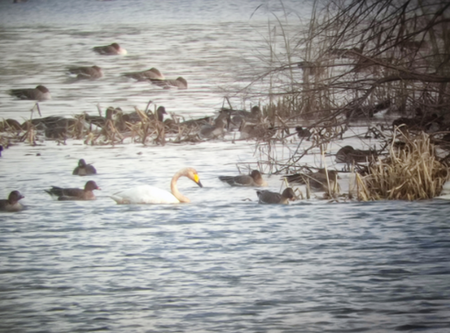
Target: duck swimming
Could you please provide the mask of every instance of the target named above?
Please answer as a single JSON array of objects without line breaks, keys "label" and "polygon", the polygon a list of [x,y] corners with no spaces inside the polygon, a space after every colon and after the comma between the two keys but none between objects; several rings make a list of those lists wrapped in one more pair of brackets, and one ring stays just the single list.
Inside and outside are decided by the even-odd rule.
[{"label": "duck swimming", "polygon": [[285,176],[285,177],[289,184],[302,184],[300,185],[308,184],[313,189],[319,191],[329,191],[328,183],[332,189],[339,178],[337,170],[326,170],[322,168],[315,172],[299,173]]},{"label": "duck swimming", "polygon": [[121,47],[120,46],[118,43],[112,43],[112,44],[104,46],[100,46],[96,47],[93,48],[93,51],[101,55],[126,55],[127,53],[127,51]]},{"label": "duck swimming", "polygon": [[75,175],[84,176],[89,175],[93,175],[97,173],[95,167],[90,164],[86,164],[85,160],[84,159],[80,159],[78,163],[78,166],[74,169],[72,174]]},{"label": "duck swimming", "polygon": [[182,77],[178,77],[177,79],[163,79],[165,80],[159,79],[150,79],[151,83],[152,83],[159,86],[164,88],[165,89],[169,89],[173,87],[175,87],[179,89],[186,89],[188,88],[188,84],[186,80]]},{"label": "duck swimming", "polygon": [[59,201],[76,200],[95,200],[96,198],[92,190],[101,190],[94,181],[88,181],[85,185],[84,189],[72,188],[63,188],[54,186],[49,190],[45,190],[49,195],[57,197]]},{"label": "duck swimming", "polygon": [[178,77],[177,79],[173,80],[166,80],[166,81],[168,85],[166,88],[171,87],[169,86],[176,87],[179,89],[186,89],[188,88],[188,84],[186,80],[182,77]]},{"label": "duck swimming", "polygon": [[138,81],[157,80],[164,80],[165,78],[163,74],[157,69],[153,67],[149,69],[144,71],[138,72],[133,72],[122,74],[127,77],[132,78]]},{"label": "duck swimming", "polygon": [[71,68],[68,70],[70,74],[78,75],[76,77],[77,80],[88,79],[92,80],[97,79],[103,77],[103,72],[101,68],[95,65],[91,67],[77,67]]},{"label": "duck swimming", "polygon": [[257,191],[257,195],[259,199],[259,203],[262,204],[289,204],[289,201],[291,201],[295,200],[295,194],[292,188],[287,188],[280,194],[276,192],[272,192],[267,190],[259,190]]},{"label": "duck swimming", "polygon": [[227,176],[219,176],[219,179],[224,182],[232,186],[237,186],[256,187],[267,186],[267,184],[263,179],[260,172],[257,170],[253,170],[250,175]]},{"label": "duck swimming", "polygon": [[33,100],[42,101],[51,99],[51,96],[49,91],[46,87],[42,85],[39,85],[35,87],[37,88],[21,89],[12,89],[10,92],[11,95],[23,100]]},{"label": "duck swimming", "polygon": [[23,208],[22,204],[19,203],[19,199],[20,200],[25,197],[18,191],[16,190],[10,193],[8,199],[6,199],[0,200],[0,211],[7,212],[12,212],[21,211]]},{"label": "duck swimming", "polygon": [[180,170],[174,175],[171,181],[171,192],[166,191],[150,185],[143,185],[116,193],[111,197],[119,204],[161,204],[184,203],[189,203],[190,201],[187,197],[183,196],[179,191],[177,187],[177,182],[180,177],[186,177],[194,181],[198,186],[203,187],[200,181],[197,171],[193,168],[188,167]]}]

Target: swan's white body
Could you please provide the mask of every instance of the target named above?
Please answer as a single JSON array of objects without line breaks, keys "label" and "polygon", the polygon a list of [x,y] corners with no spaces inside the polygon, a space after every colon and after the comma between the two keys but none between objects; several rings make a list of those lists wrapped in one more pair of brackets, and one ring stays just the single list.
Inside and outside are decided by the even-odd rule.
[{"label": "swan's white body", "polygon": [[147,185],[143,185],[116,193],[111,197],[119,204],[153,204],[176,203],[180,203],[180,201],[171,193],[153,186]]},{"label": "swan's white body", "polygon": [[184,168],[177,172],[173,177],[171,183],[171,193],[153,186],[147,185],[141,185],[134,188],[115,193],[111,198],[119,204],[169,204],[185,202],[186,203],[190,202],[190,200],[182,195],[178,190],[176,182],[182,175],[192,180],[202,187],[202,185],[195,169],[191,168]]}]

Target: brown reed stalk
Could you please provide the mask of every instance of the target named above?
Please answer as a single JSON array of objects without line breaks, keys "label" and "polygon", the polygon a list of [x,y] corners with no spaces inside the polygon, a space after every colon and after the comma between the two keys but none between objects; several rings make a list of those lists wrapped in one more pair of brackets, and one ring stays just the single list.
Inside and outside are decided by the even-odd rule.
[{"label": "brown reed stalk", "polygon": [[36,146],[37,136],[37,131],[35,127],[31,122],[27,122],[27,128],[25,132],[22,136],[20,140],[21,141],[27,141],[30,145],[35,146]]},{"label": "brown reed stalk", "polygon": [[370,200],[386,199],[391,200],[414,200],[429,199],[439,195],[443,185],[449,178],[448,166],[444,164],[436,157],[434,145],[431,143],[429,135],[423,132],[414,137],[402,134],[403,138],[407,143],[406,149],[394,149],[393,144],[389,151],[389,156],[383,160],[379,158],[378,162],[369,168],[369,174],[362,180],[365,187],[363,193],[367,193],[367,198]]}]

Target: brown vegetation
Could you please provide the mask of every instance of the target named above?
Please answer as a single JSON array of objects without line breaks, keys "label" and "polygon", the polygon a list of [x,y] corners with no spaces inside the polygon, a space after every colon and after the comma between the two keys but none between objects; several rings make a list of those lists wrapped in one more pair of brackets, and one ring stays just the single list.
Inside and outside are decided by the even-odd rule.
[{"label": "brown vegetation", "polygon": [[[264,60],[272,70],[258,76],[258,82],[263,79],[267,81],[270,93],[268,104],[263,107],[263,115],[277,128],[293,128],[308,122],[311,135],[310,148],[293,150],[287,160],[278,158],[271,146],[273,141],[259,142],[260,164],[268,164],[269,172],[290,175],[300,172],[305,166],[300,162],[304,156],[318,149],[325,158],[328,143],[342,139],[343,132],[355,121],[368,121],[368,136],[375,137],[386,143],[378,150],[374,152],[358,150],[347,154],[342,162],[348,163],[348,169],[360,172],[356,182],[359,187],[359,199],[424,199],[438,195],[444,182],[448,179],[447,160],[440,160],[436,155],[432,143],[445,142],[450,132],[450,33],[450,3],[438,1],[360,1],[330,1],[324,7],[318,8],[322,2],[316,1],[310,22],[306,30],[291,40],[282,24],[281,19],[277,18],[278,29],[272,28],[268,39],[270,52]],[[399,118],[392,123],[390,134],[371,125],[372,116],[383,110],[388,116],[397,114]],[[285,49],[284,57],[272,53],[280,30]],[[400,128],[407,149],[396,151],[393,147]],[[449,146],[440,145],[445,149]]]},{"label": "brown vegetation", "polygon": [[443,185],[449,177],[449,172],[448,165],[441,160],[436,155],[434,146],[431,142],[429,136],[422,132],[415,136],[408,136],[401,134],[405,144],[402,149],[395,148],[394,144],[390,144],[388,157],[380,160],[369,167],[368,174],[362,178],[362,184],[364,185],[359,188],[358,197],[363,200],[396,199],[406,200],[429,199],[439,195]]}]

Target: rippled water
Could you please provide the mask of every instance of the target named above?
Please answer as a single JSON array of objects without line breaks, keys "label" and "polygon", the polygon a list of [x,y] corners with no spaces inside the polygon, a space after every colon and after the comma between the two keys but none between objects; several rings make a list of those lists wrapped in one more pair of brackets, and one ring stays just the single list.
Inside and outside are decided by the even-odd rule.
[{"label": "rippled water", "polygon": [[[332,204],[316,200],[298,201],[289,206],[263,206],[256,203],[255,189],[229,188],[216,178],[237,173],[235,163],[254,163],[258,159],[253,142],[235,141],[144,147],[138,144],[110,146],[87,146],[79,141],[68,141],[64,146],[48,140],[33,147],[21,143],[4,151],[0,160],[0,193],[3,199],[12,189],[19,189],[27,197],[22,200],[27,210],[12,214],[0,213],[0,332],[86,332],[86,331],[113,331],[113,332],[450,332],[450,207],[445,200]],[[95,115],[98,102],[103,109],[111,105],[131,111],[135,105],[143,109],[150,99],[185,118],[212,114],[222,103],[224,87],[240,87],[249,82],[250,74],[264,66],[254,55],[267,49],[261,36],[267,30],[265,21],[248,19],[260,2],[223,2],[215,6],[210,1],[174,2],[138,2],[142,6],[154,3],[157,14],[147,22],[148,7],[126,6],[127,1],[89,2],[93,7],[84,6],[71,10],[62,5],[63,1],[31,1],[16,5],[0,1],[0,38],[4,51],[0,59],[0,117],[26,120],[34,103],[12,99],[7,93],[7,89],[46,84],[53,95],[53,100],[40,104],[43,115],[71,115],[85,111]],[[168,190],[171,176],[181,167],[191,166],[197,169],[204,187],[202,189],[187,179],[179,179],[179,190],[193,201],[184,205],[116,205],[108,196],[115,192],[145,182]],[[53,185],[82,187],[87,179],[70,175],[80,157],[93,162],[99,173],[94,178],[102,189],[94,202],[55,202],[43,191]],[[164,90],[123,78],[120,73],[157,67],[168,77],[184,76],[190,82],[188,91]],[[97,65],[105,69],[105,78],[93,82],[70,82],[64,70],[68,65]],[[117,41],[130,52],[126,57],[102,57],[93,53],[91,47]],[[123,10],[126,21],[106,28],[98,22],[100,16],[109,24],[119,17],[117,10],[103,13],[98,6],[112,5]],[[270,190],[279,191],[282,185],[278,175],[268,178]],[[42,4],[43,22],[30,12]],[[84,7],[85,24],[74,23]],[[320,158],[308,156],[308,163],[318,165]],[[247,107],[258,102],[258,96],[245,101]],[[18,14],[28,23],[17,22]],[[334,153],[341,143],[332,146]]]},{"label": "rippled water", "polygon": [[[34,87],[40,84],[45,85],[51,92],[53,99],[40,105],[44,116],[57,114],[72,115],[82,112],[97,113],[97,103],[103,108],[112,105],[133,112],[133,105],[144,109],[150,99],[156,105],[164,105],[168,111],[190,117],[209,114],[222,105],[224,96],[230,97],[237,107],[249,107],[259,102],[259,97],[249,97],[244,101],[241,96],[234,98],[237,89],[246,87],[267,64],[262,60],[267,56],[269,48],[265,40],[268,33],[268,18],[273,19],[280,4],[275,1],[267,1],[263,7],[259,1],[235,1],[219,2],[214,5],[212,1],[169,1],[162,5],[160,1],[134,1],[131,7],[127,1],[88,1],[70,2],[50,0],[46,1],[31,0],[25,4],[0,3],[0,38],[4,52],[0,60],[0,92],[2,99],[1,115],[5,117],[27,119],[33,103],[26,101],[18,101],[8,96],[8,89],[15,88]],[[123,77],[122,73],[145,70],[155,66],[168,78],[184,77],[189,83],[189,91],[163,90],[146,82],[139,82]],[[72,81],[67,74],[68,67],[97,65],[103,69],[105,78],[95,81]],[[91,47],[110,44],[116,41],[129,52],[123,57],[97,55]],[[300,2],[299,12],[309,13],[309,2]],[[282,41],[279,31],[278,43]]]},{"label": "rippled water", "polygon": [[[23,28],[9,29],[0,33],[4,46],[11,52],[0,60],[2,81],[0,87],[2,94],[2,116],[23,120],[30,116],[29,111],[35,103],[28,101],[18,101],[8,96],[7,91],[12,88],[33,88],[39,84],[45,85],[52,93],[52,100],[40,104],[43,115],[72,115],[84,112],[97,115],[97,103],[104,109],[111,105],[122,108],[125,112],[132,112],[134,106],[144,109],[150,99],[157,105],[164,105],[168,111],[188,117],[210,115],[223,104],[224,89],[230,90],[233,85],[249,83],[250,66],[244,59],[252,57],[254,66],[262,69],[263,65],[255,61],[254,51],[263,45],[254,28],[245,23],[236,22],[211,25],[184,24],[176,27],[160,25],[150,30],[146,27],[122,26],[111,32],[100,30],[86,31],[70,28],[43,28],[38,33],[33,29]],[[122,75],[122,73],[146,70],[152,67],[157,68],[168,78],[184,77],[188,82],[189,87],[188,91],[165,90],[146,82],[137,82]],[[87,66],[97,65],[103,69],[105,77],[95,81],[74,81],[66,74],[68,67]],[[96,55],[92,50],[92,46],[109,44],[115,40],[130,53],[124,57]],[[235,42],[239,37],[241,45]],[[238,102],[241,107],[241,100],[233,100]],[[252,104],[258,103],[256,98]]]}]

